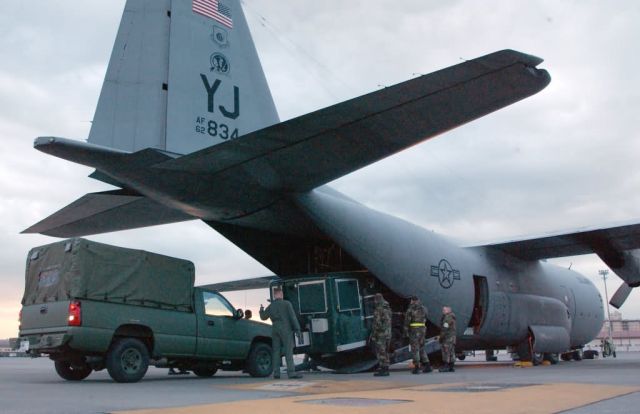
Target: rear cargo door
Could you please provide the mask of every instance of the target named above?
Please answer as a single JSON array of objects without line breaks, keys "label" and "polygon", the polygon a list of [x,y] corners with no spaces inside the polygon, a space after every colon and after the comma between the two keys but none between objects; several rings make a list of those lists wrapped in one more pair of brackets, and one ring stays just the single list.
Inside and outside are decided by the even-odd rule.
[{"label": "rear cargo door", "polygon": [[362,308],[362,301],[359,292],[359,288],[357,279],[335,279],[335,284],[337,303],[336,327],[337,347],[337,351],[346,351],[362,347],[366,345],[366,341],[367,331],[364,325],[364,320]]}]

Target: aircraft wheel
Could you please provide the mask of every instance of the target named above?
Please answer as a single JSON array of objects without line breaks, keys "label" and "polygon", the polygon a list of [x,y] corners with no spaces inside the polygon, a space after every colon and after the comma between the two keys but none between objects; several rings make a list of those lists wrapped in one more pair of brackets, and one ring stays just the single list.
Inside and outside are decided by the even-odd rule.
[{"label": "aircraft wheel", "polygon": [[539,365],[542,361],[542,354],[532,352],[532,348],[529,340],[524,341],[517,346],[516,351],[519,360],[524,362],[525,361],[529,361],[533,363],[533,365]]},{"label": "aircraft wheel", "polygon": [[58,360],[54,362],[55,369],[58,375],[62,378],[68,381],[79,381],[84,379],[90,375],[92,371],[92,369],[89,365],[84,362],[80,364],[73,364],[68,361],[64,361]]},{"label": "aircraft wheel", "polygon": [[544,359],[544,355],[545,354],[536,352],[532,354],[531,362],[533,363],[534,367],[535,366],[541,365]]},{"label": "aircraft wheel", "polygon": [[576,361],[581,361],[583,358],[583,351],[579,349],[578,350],[574,350],[572,353],[572,358]]},{"label": "aircraft wheel", "polygon": [[557,364],[559,361],[559,359],[558,354],[552,353],[544,353],[543,356],[543,360],[548,361],[553,365]]}]

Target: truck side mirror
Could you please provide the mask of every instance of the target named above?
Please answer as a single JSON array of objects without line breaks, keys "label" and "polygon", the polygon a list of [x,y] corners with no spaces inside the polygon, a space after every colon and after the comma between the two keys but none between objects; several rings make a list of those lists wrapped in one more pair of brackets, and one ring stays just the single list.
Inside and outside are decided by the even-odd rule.
[{"label": "truck side mirror", "polygon": [[248,309],[244,312],[244,318],[247,319],[251,319],[252,317],[252,311]]},{"label": "truck side mirror", "polygon": [[244,317],[244,313],[242,309],[237,309],[234,316],[236,320],[237,319],[242,319]]}]

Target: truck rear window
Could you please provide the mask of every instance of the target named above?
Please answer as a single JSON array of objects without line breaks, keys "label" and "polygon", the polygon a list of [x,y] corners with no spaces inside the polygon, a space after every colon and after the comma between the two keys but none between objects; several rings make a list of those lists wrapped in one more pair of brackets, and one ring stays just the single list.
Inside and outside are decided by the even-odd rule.
[{"label": "truck rear window", "polygon": [[49,287],[55,285],[59,282],[59,268],[55,267],[57,268],[48,269],[41,271],[38,276],[38,286],[41,288]]}]

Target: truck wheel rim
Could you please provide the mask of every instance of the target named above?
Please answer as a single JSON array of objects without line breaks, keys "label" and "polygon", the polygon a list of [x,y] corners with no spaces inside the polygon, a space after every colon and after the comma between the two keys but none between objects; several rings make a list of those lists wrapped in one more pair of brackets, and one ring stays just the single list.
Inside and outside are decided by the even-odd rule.
[{"label": "truck wheel rim", "polygon": [[130,374],[138,372],[141,366],[142,356],[138,350],[134,349],[128,349],[123,352],[121,360],[123,369],[126,373]]},{"label": "truck wheel rim", "polygon": [[258,367],[262,370],[268,370],[271,366],[271,358],[272,358],[271,354],[266,352],[267,351],[263,351],[258,353],[257,358],[256,357]]}]

